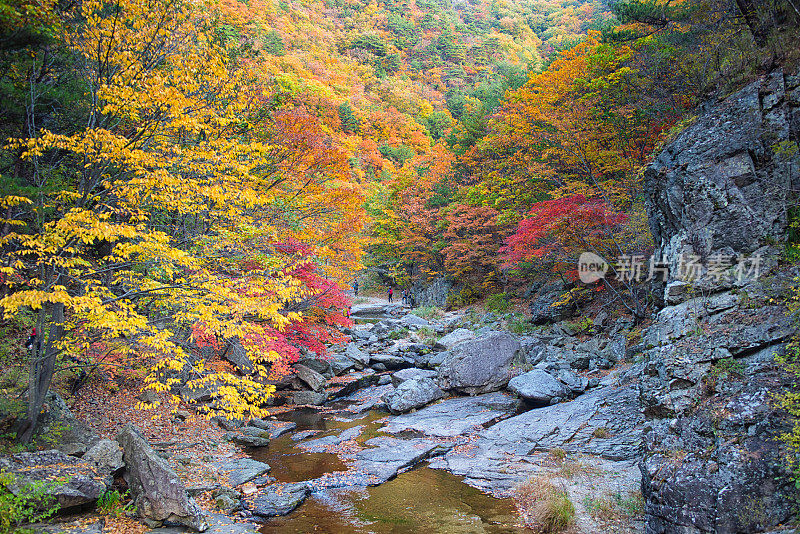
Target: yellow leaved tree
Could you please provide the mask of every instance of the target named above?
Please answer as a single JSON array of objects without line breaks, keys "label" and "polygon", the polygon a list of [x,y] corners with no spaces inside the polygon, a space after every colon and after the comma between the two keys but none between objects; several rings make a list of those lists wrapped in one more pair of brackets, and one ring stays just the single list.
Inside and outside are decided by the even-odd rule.
[{"label": "yellow leaved tree", "polygon": [[[84,89],[83,128],[70,132],[37,131],[33,137],[10,142],[34,171],[35,196],[3,199],[6,205],[28,204],[0,240],[5,255],[0,268],[9,290],[0,303],[6,316],[36,310],[36,337],[31,352],[28,413],[20,438],[30,440],[59,358],[103,351],[131,358],[144,356],[157,360],[145,377],[149,388],[164,392],[188,376],[190,388],[215,384],[218,396],[211,412],[236,416],[263,415],[263,400],[274,391],[265,379],[282,354],[263,342],[301,316],[292,306],[308,296],[309,289],[292,273],[308,259],[275,246],[298,228],[308,230],[309,205],[333,196],[339,204],[323,212],[330,235],[340,231],[335,219],[358,231],[358,216],[330,215],[344,204],[360,204],[360,192],[341,183],[294,175],[275,158],[283,154],[249,121],[260,101],[249,72],[231,49],[237,44],[221,35],[219,20],[222,15],[215,5],[177,0],[86,0],[64,17],[64,38]],[[256,368],[249,378],[210,368],[203,359],[192,358],[191,346],[201,334],[213,340],[239,338]],[[354,267],[359,262],[355,244],[345,251]],[[240,269],[242,257],[259,259],[249,269]],[[322,255],[335,256],[334,246],[321,246]],[[304,186],[312,187],[311,200],[303,201]],[[318,176],[324,169],[316,168],[308,172]]]}]

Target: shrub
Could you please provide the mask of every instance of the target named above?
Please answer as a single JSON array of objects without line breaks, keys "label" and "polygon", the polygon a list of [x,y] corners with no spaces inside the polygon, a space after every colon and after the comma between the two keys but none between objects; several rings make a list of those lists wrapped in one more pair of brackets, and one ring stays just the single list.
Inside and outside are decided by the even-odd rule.
[{"label": "shrub", "polygon": [[128,498],[128,492],[121,493],[115,489],[110,491],[106,491],[97,501],[97,509],[100,513],[113,516],[118,518],[127,513],[131,513],[135,511],[135,506],[132,501],[125,503],[123,501]]},{"label": "shrub", "polygon": [[486,300],[484,304],[487,310],[499,313],[503,313],[509,311],[512,306],[507,293],[498,293],[489,296]]},{"label": "shrub", "polygon": [[412,310],[411,313],[427,320],[439,318],[443,316],[444,312],[439,308],[435,306],[425,306],[421,307],[418,307]]},{"label": "shrub", "polygon": [[4,534],[13,531],[22,524],[41,521],[50,517],[57,512],[60,507],[56,498],[50,494],[50,490],[60,485],[64,481],[39,481],[15,487],[15,493],[8,489],[15,486],[16,478],[13,474],[2,472],[0,476],[0,533]]},{"label": "shrub", "polygon": [[550,481],[541,477],[532,477],[514,488],[514,498],[518,509],[525,523],[528,527],[541,534],[548,534],[561,532],[567,528],[573,523],[575,515],[575,509],[566,490],[556,486]]},{"label": "shrub", "polygon": [[587,496],[584,501],[584,504],[594,518],[605,520],[619,520],[636,518],[642,515],[644,510],[644,503],[642,495],[640,491],[632,491],[626,496],[622,496],[619,492],[613,493],[607,493],[598,498],[594,498]]}]

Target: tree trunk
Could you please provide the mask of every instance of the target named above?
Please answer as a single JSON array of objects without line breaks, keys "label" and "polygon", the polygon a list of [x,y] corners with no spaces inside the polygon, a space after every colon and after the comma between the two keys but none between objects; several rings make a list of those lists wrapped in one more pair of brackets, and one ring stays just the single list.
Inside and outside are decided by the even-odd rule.
[{"label": "tree trunk", "polygon": [[44,345],[44,351],[41,350],[43,343],[43,325],[45,312],[40,313],[37,331],[37,337],[31,350],[30,370],[26,418],[18,435],[21,442],[27,443],[31,441],[53,377],[58,351],[58,343],[63,336],[64,305],[56,302],[52,307],[49,334]]}]

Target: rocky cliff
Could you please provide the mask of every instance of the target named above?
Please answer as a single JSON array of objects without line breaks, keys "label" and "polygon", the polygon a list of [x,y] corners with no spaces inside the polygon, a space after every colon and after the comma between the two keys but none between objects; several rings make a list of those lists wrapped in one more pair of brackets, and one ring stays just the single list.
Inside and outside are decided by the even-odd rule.
[{"label": "rocky cliff", "polygon": [[785,385],[785,375],[773,362],[794,331],[783,307],[772,304],[772,298],[788,290],[796,273],[791,266],[779,264],[779,245],[787,236],[787,212],[800,179],[797,146],[800,135],[800,78],[777,71],[705,110],[703,114],[672,141],[645,171],[650,225],[656,241],[657,253],[669,267],[665,295],[666,306],[643,335],[645,365],[639,383],[640,403],[646,419],[641,465],[647,533],[736,533],[768,531],[790,519],[794,511],[794,489],[783,464],[776,437],[786,423],[772,404],[772,393]]}]

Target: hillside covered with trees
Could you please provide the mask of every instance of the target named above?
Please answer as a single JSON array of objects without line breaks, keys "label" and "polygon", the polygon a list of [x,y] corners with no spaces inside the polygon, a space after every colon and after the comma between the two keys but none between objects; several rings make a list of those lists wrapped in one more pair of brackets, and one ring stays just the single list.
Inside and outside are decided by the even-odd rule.
[{"label": "hillside covered with trees", "polygon": [[[374,372],[395,371],[397,346],[376,346],[389,339],[424,345],[419,354],[454,348],[440,341],[480,309],[487,334],[498,328],[558,341],[560,331],[537,332],[535,325],[579,319],[562,334],[588,344],[604,322],[621,321],[613,333],[641,352],[651,350],[642,329],[658,326],[659,311],[717,287],[653,280],[652,253],[664,255],[664,274],[686,269],[665,257],[691,245],[709,275],[712,252],[738,260],[772,246],[782,267],[798,259],[797,129],[795,74],[800,63],[800,10],[795,0],[384,0],[1,0],[0,5],[0,326],[0,358],[7,370],[0,383],[0,435],[34,449],[53,405],[53,390],[66,394],[113,383],[137,392],[137,412],[192,406],[204,419],[266,421],[279,402],[314,405],[324,382],[348,373],[308,362],[328,360],[345,346],[383,357]],[[692,208],[694,188],[676,185],[664,155],[713,108],[756,83],[766,133],[751,147],[709,162],[674,163],[688,175],[707,163],[716,182],[732,181]],[[360,338],[350,312],[364,304],[352,290],[357,280],[372,298],[391,288],[426,318]],[[744,245],[732,237],[721,249],[710,233],[680,234],[693,215],[713,229],[715,213],[747,203],[750,223],[727,219],[743,240],[761,228],[758,213],[774,214],[770,227]],[[585,251],[609,261],[609,276],[581,284],[577,260]],[[433,396],[496,391],[455,386],[439,362],[426,364],[440,374]],[[756,199],[762,179],[742,178],[775,167],[785,180]],[[437,283],[446,290],[430,303],[421,296]],[[800,413],[791,394],[780,398],[790,414]],[[592,357],[594,368],[571,365],[573,370],[595,372],[606,357]],[[458,310],[460,323],[443,320],[444,310]],[[534,372],[531,360],[507,373]],[[781,96],[766,83],[780,77]],[[760,203],[783,206],[776,215]],[[0,533],[14,525],[0,519]]]}]

